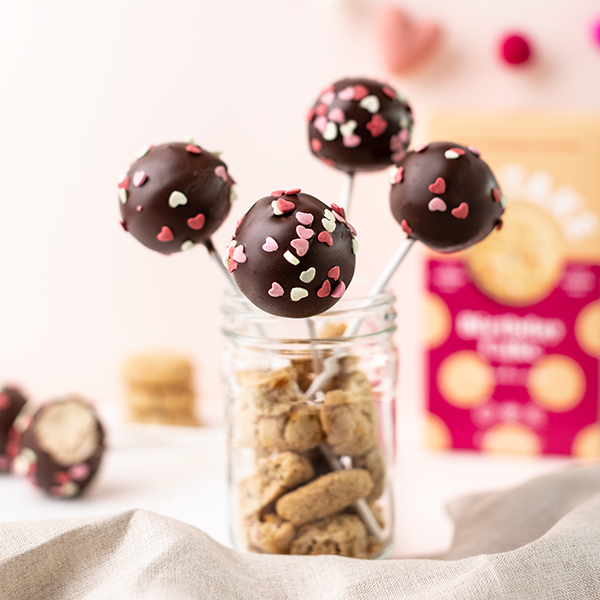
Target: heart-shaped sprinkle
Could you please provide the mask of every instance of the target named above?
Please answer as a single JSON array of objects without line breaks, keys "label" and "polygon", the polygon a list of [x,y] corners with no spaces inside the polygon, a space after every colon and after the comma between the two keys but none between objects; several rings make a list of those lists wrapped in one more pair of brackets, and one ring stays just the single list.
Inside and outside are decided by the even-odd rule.
[{"label": "heart-shaped sprinkle", "polygon": [[390,183],[393,185],[401,182],[403,178],[403,175],[404,167],[392,167],[390,170]]},{"label": "heart-shaped sprinkle", "polygon": [[354,134],[346,137],[343,137],[343,142],[344,146],[351,148],[357,147],[362,142],[361,138],[357,135]]},{"label": "heart-shaped sprinkle", "polygon": [[498,232],[499,231],[501,230],[503,226],[503,222],[501,218],[496,224],[495,228]]},{"label": "heart-shaped sprinkle", "polygon": [[290,292],[290,296],[291,300],[295,302],[300,300],[308,296],[309,294],[307,290],[303,288],[295,287],[297,288],[293,288]]},{"label": "heart-shaped sprinkle", "polygon": [[413,233],[413,229],[411,228],[406,220],[402,220],[401,223],[401,228],[406,235],[411,236]]},{"label": "heart-shaped sprinkle", "polygon": [[233,271],[237,269],[237,262],[236,262],[232,259],[230,259],[227,264],[228,269],[229,273],[233,273]]},{"label": "heart-shaped sprinkle", "polygon": [[387,96],[393,100],[397,99],[396,98],[396,94],[394,90],[388,86],[384,85],[382,88],[382,90]]},{"label": "heart-shaped sprinkle", "polygon": [[127,190],[129,186],[129,178],[127,174],[125,174],[121,176],[121,177],[118,184],[118,188],[122,188]]},{"label": "heart-shaped sprinkle", "polygon": [[327,126],[328,121],[326,117],[324,116],[320,116],[315,119],[315,120],[313,124],[319,133],[323,134]]},{"label": "heart-shaped sprinkle", "polygon": [[362,108],[373,114],[378,112],[380,107],[380,101],[376,95],[369,95],[360,100],[359,105]]},{"label": "heart-shaped sprinkle", "polygon": [[462,202],[458,207],[454,208],[451,212],[451,214],[455,217],[459,219],[465,219],[468,215],[469,211],[469,207],[467,203],[466,202]]},{"label": "heart-shaped sprinkle", "polygon": [[282,286],[278,283],[277,282],[273,282],[270,289],[269,289],[268,293],[270,296],[275,298],[284,295],[284,290]]},{"label": "heart-shaped sprinkle", "polygon": [[313,223],[314,217],[311,213],[307,213],[299,211],[298,211],[295,216],[298,221],[303,225],[309,225]]},{"label": "heart-shaped sprinkle", "polygon": [[285,194],[285,190],[274,190],[276,191],[272,191],[270,195],[274,197],[279,197]]},{"label": "heart-shaped sprinkle", "polygon": [[310,267],[308,270],[304,271],[300,274],[300,280],[305,283],[310,283],[314,278],[316,274],[316,270],[314,267]]},{"label": "heart-shaped sprinkle", "polygon": [[444,155],[446,159],[455,159],[459,158],[460,155],[453,150],[451,149],[445,151]]},{"label": "heart-shaped sprinkle", "polygon": [[327,90],[321,95],[320,100],[323,104],[328,105],[329,105],[334,101],[335,97],[335,93],[331,90]]},{"label": "heart-shaped sprinkle", "polygon": [[339,206],[335,203],[331,203],[331,206],[332,210],[336,216],[339,215],[344,218],[345,221],[346,216],[344,207]]},{"label": "heart-shaped sprinkle", "polygon": [[205,223],[205,216],[201,213],[200,213],[194,217],[187,219],[187,223],[189,227],[195,230],[201,230]]},{"label": "heart-shaped sprinkle", "polygon": [[500,189],[499,188],[495,188],[493,189],[492,190],[492,197],[495,202],[500,202],[502,198],[502,193]]},{"label": "heart-shaped sprinkle", "polygon": [[359,84],[354,87],[354,100],[359,101],[366,97],[369,94],[369,90],[364,86],[360,84]]},{"label": "heart-shaped sprinkle", "polygon": [[355,96],[355,90],[354,86],[348,86],[340,91],[339,93],[338,91],[338,97],[340,100],[349,101],[354,100]]},{"label": "heart-shaped sprinkle", "polygon": [[133,176],[133,182],[134,186],[139,187],[144,184],[147,179],[147,174],[143,171],[136,171]]},{"label": "heart-shaped sprinkle", "polygon": [[120,220],[119,223],[124,231],[127,232],[128,230],[126,225],[124,221]]},{"label": "heart-shaped sprinkle", "polygon": [[468,148],[469,151],[476,156],[478,157],[482,154],[480,152],[475,146],[469,145]]},{"label": "heart-shaped sprinkle", "polygon": [[326,126],[322,134],[323,138],[327,141],[332,141],[336,139],[338,135],[338,126],[333,121],[328,121]]},{"label": "heart-shaped sprinkle", "polygon": [[146,145],[148,146],[144,146],[137,154],[136,157],[139,159],[145,156],[149,152],[152,147],[151,145]]},{"label": "heart-shaped sprinkle", "polygon": [[278,245],[275,239],[269,236],[266,239],[265,243],[262,245],[262,249],[267,252],[273,252],[277,250],[278,250]]},{"label": "heart-shaped sprinkle", "polygon": [[339,279],[340,275],[340,267],[338,266],[333,266],[328,272],[328,277],[332,278],[335,282]]},{"label": "heart-shaped sprinkle", "polygon": [[295,266],[299,264],[299,262],[298,258],[288,251],[286,251],[283,255],[284,259],[288,261],[291,264]]},{"label": "heart-shaped sprinkle", "polygon": [[126,189],[124,188],[119,188],[118,192],[120,201],[122,204],[126,204],[128,197],[128,193]]},{"label": "heart-shaped sprinkle", "polygon": [[507,204],[508,200],[508,195],[506,194],[502,194],[501,200],[500,203],[502,208],[505,208]]},{"label": "heart-shaped sprinkle", "polygon": [[319,116],[325,116],[327,112],[327,107],[324,103],[320,103],[315,110],[315,114]]},{"label": "heart-shaped sprinkle", "polygon": [[173,191],[169,197],[168,203],[170,207],[175,208],[181,205],[185,205],[189,202],[187,198],[181,191]]},{"label": "heart-shaped sprinkle", "polygon": [[447,210],[447,206],[446,204],[441,198],[435,197],[429,202],[428,207],[431,212],[433,212],[438,211],[443,212]]},{"label": "heart-shaped sprinkle", "polygon": [[296,195],[300,193],[301,192],[301,188],[291,188],[293,189],[286,190],[284,193],[284,195],[288,196],[292,195]]},{"label": "heart-shaped sprinkle", "polygon": [[218,165],[220,166],[215,167],[214,172],[216,176],[220,178],[225,182],[227,182],[227,173],[225,167],[222,165]]},{"label": "heart-shaped sprinkle", "polygon": [[85,463],[79,463],[69,468],[68,473],[67,473],[71,480],[76,481],[82,481],[88,477],[90,473],[90,467]]},{"label": "heart-shaped sprinkle", "polygon": [[358,252],[359,246],[358,242],[355,237],[352,240],[352,246],[353,254],[355,254]]},{"label": "heart-shaped sprinkle", "polygon": [[427,149],[428,145],[428,143],[425,143],[414,148],[413,150],[415,153],[419,153],[422,152]]},{"label": "heart-shaped sprinkle", "polygon": [[196,145],[192,143],[191,143],[186,146],[185,150],[190,153],[195,154],[199,154],[201,153],[201,149]]},{"label": "heart-shaped sprinkle", "polygon": [[331,292],[331,285],[329,281],[325,280],[321,287],[317,292],[317,296],[321,298],[327,297]]},{"label": "heart-shaped sprinkle", "polygon": [[286,213],[291,211],[295,209],[295,205],[294,203],[283,198],[278,198],[276,202],[277,202],[277,206],[279,210],[283,213]]},{"label": "heart-shaped sprinkle", "polygon": [[325,218],[321,220],[323,227],[330,233],[334,231],[336,227],[335,219],[334,221],[332,221]]},{"label": "heart-shaped sprinkle", "polygon": [[449,149],[455,152],[460,156],[464,155],[465,153],[465,151],[463,149],[455,147]]},{"label": "heart-shaped sprinkle", "polygon": [[142,205],[137,205],[136,207],[136,211],[139,212],[141,212],[143,208]]},{"label": "heart-shaped sprinkle", "polygon": [[172,230],[167,226],[163,226],[161,229],[160,233],[157,235],[157,239],[161,242],[168,242],[174,239],[174,236]]},{"label": "heart-shaped sprinkle", "polygon": [[357,126],[357,122],[354,120],[350,120],[348,121],[342,125],[340,125],[340,131],[343,137],[350,137],[353,133]]},{"label": "heart-shaped sprinkle", "polygon": [[313,138],[310,143],[312,151],[315,152],[319,152],[322,148],[322,144],[320,140],[316,138]]},{"label": "heart-shaped sprinkle", "polygon": [[271,204],[273,211],[276,216],[280,216],[284,213],[278,208],[277,201],[275,200],[271,202]]},{"label": "heart-shaped sprinkle", "polygon": [[338,124],[342,124],[346,121],[346,117],[344,112],[340,107],[336,107],[331,110],[327,116],[329,120],[334,122]]},{"label": "heart-shaped sprinkle", "polygon": [[192,249],[195,245],[193,241],[189,240],[185,240],[181,245],[180,247],[181,251],[187,251]]},{"label": "heart-shaped sprinkle", "polygon": [[299,257],[303,257],[308,251],[309,247],[309,242],[304,239],[295,239],[290,242],[290,244],[296,251]]},{"label": "heart-shaped sprinkle", "polygon": [[346,287],[343,281],[339,281],[339,282],[331,294],[331,297],[336,298],[338,299],[342,297],[345,292],[346,288]]},{"label": "heart-shaped sprinkle", "polygon": [[330,221],[334,221],[335,219],[332,210],[325,208],[324,213],[325,220],[326,219]]},{"label": "heart-shaped sprinkle", "polygon": [[444,179],[440,177],[438,177],[434,183],[430,185],[429,186],[429,191],[434,194],[441,194],[445,193],[446,189],[446,184]]},{"label": "heart-shaped sprinkle", "polygon": [[333,239],[330,233],[326,231],[322,231],[324,232],[319,233],[317,239],[321,242],[326,243],[330,248],[333,244]]},{"label": "heart-shaped sprinkle", "polygon": [[352,235],[356,236],[357,234],[357,232],[353,225],[349,222],[347,222],[347,224],[352,234]]},{"label": "heart-shaped sprinkle", "polygon": [[238,263],[245,263],[247,259],[247,258],[244,251],[244,246],[241,244],[236,246],[232,256],[234,260]]},{"label": "heart-shaped sprinkle", "polygon": [[307,228],[303,227],[302,225],[298,225],[296,228],[296,232],[299,237],[305,240],[307,240],[311,238],[314,234],[314,230]]},{"label": "heart-shaped sprinkle", "polygon": [[334,213],[333,213],[336,220],[342,223],[346,223],[346,219],[341,214],[334,210]]},{"label": "heart-shaped sprinkle", "polygon": [[376,138],[383,134],[387,128],[388,122],[379,114],[374,114],[370,121],[366,125],[367,130],[370,132],[372,137]]}]

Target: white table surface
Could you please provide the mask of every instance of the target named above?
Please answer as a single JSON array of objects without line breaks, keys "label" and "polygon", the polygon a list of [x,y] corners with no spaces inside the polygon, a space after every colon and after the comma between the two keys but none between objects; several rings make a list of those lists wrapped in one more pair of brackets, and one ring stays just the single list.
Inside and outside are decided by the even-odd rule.
[{"label": "white table surface", "polygon": [[[61,500],[48,497],[26,481],[7,474],[0,475],[0,504],[3,521],[11,521],[100,515],[132,508],[143,508],[173,517],[198,527],[224,545],[230,545],[228,534],[226,466],[226,435],[222,428],[179,428],[173,427],[108,425],[109,443],[100,472],[85,497],[73,500]],[[461,495],[512,486],[537,475],[561,468],[572,463],[565,457],[533,458],[484,456],[468,452],[443,453],[428,451],[423,447],[419,417],[399,418],[398,433],[399,439],[395,481],[396,515],[396,543],[392,556],[399,557],[434,555],[448,547],[454,530],[444,508],[448,501]]]}]

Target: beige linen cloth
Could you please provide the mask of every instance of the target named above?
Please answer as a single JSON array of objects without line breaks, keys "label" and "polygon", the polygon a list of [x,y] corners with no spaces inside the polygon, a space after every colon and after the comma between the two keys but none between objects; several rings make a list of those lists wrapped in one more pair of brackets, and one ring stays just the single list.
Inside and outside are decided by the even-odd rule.
[{"label": "beige linen cloth", "polygon": [[449,552],[435,559],[414,559],[370,561],[330,556],[304,557],[245,554],[224,547],[193,526],[146,510],[132,510],[99,517],[0,524],[0,599],[5,600],[80,599],[93,600],[138,599],[150,600],[227,599],[308,600],[363,599],[476,600],[480,599],[559,600],[600,600],[600,464],[569,468],[531,481],[511,490],[469,497],[452,503],[449,509],[455,524],[455,539]]}]

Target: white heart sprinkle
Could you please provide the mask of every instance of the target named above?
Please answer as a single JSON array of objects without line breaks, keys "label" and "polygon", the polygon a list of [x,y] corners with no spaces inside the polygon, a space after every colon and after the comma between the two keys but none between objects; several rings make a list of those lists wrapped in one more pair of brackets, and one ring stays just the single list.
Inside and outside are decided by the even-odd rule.
[{"label": "white heart sprinkle", "polygon": [[354,120],[349,120],[344,124],[339,127],[341,133],[343,137],[350,137],[353,133],[357,126],[357,122]]},{"label": "white heart sprinkle", "polygon": [[303,288],[295,287],[297,288],[292,288],[290,295],[292,301],[298,301],[308,296],[309,294],[307,290]]},{"label": "white heart sprinkle", "polygon": [[336,226],[336,225],[335,221],[331,221],[323,217],[322,222],[323,226],[327,231],[331,233],[335,230]]},{"label": "white heart sprinkle", "polygon": [[237,199],[238,197],[233,187],[230,188],[229,197],[229,201],[230,203],[234,203]]},{"label": "white heart sprinkle", "polygon": [[307,270],[301,273],[300,276],[300,280],[304,282],[305,283],[310,283],[314,278],[316,274],[316,270],[313,266]]},{"label": "white heart sprinkle", "polygon": [[380,107],[380,102],[377,96],[373,95],[369,95],[362,99],[359,103],[360,107],[365,109],[372,114],[377,113]]},{"label": "white heart sprinkle", "polygon": [[508,195],[506,194],[502,194],[500,203],[503,209],[504,208],[505,208],[507,204],[508,200]]},{"label": "white heart sprinkle", "polygon": [[190,240],[185,240],[180,247],[181,251],[186,251],[190,250],[195,246],[194,242]]},{"label": "white heart sprinkle", "polygon": [[119,197],[122,204],[126,204],[128,197],[128,195],[127,190],[126,190],[123,188],[119,188]]},{"label": "white heart sprinkle", "polygon": [[173,191],[170,196],[168,202],[170,207],[175,208],[181,205],[186,205],[188,201],[187,197],[183,193],[179,191]]},{"label": "white heart sprinkle", "polygon": [[453,150],[448,150],[446,151],[445,151],[444,155],[446,159],[455,159],[459,158],[460,155],[456,152]]},{"label": "white heart sprinkle", "polygon": [[283,255],[284,258],[290,263],[295,266],[299,264],[299,259],[293,255],[290,251],[286,251]]},{"label": "white heart sprinkle", "polygon": [[324,216],[327,220],[334,221],[335,219],[335,217],[332,211],[328,209],[325,209],[324,212]]},{"label": "white heart sprinkle", "polygon": [[356,254],[358,252],[359,246],[358,242],[355,237],[352,240],[352,249],[354,254]]},{"label": "white heart sprinkle", "polygon": [[332,121],[328,121],[324,131],[322,134],[323,138],[328,141],[332,141],[335,140],[338,134],[338,129],[336,124]]},{"label": "white heart sprinkle", "polygon": [[271,202],[271,205],[273,209],[274,214],[277,216],[279,216],[283,215],[283,213],[278,207],[277,202],[276,200]]}]

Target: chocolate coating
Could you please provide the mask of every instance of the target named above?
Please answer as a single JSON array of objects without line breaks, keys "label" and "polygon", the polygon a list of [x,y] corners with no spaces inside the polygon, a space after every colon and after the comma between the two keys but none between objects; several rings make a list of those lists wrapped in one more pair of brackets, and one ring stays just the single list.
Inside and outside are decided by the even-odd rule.
[{"label": "chocolate coating", "polygon": [[10,468],[10,458],[7,447],[10,431],[14,421],[26,402],[26,398],[18,388],[13,386],[5,386],[0,389],[0,472],[8,471]]},{"label": "chocolate coating", "polygon": [[195,245],[207,242],[228,215],[230,209],[233,180],[228,174],[226,164],[215,155],[193,144],[177,143],[168,143],[150,148],[132,164],[127,174],[119,184],[119,196],[123,227],[144,245],[158,252],[168,254],[190,249]]},{"label": "chocolate coating", "polygon": [[393,216],[408,236],[417,239],[434,250],[445,253],[460,251],[482,240],[497,226],[501,225],[501,217],[504,211],[504,200],[499,186],[490,168],[479,156],[479,152],[474,148],[448,142],[435,142],[407,153],[391,174],[392,186],[390,196],[390,205]]},{"label": "chocolate coating", "polygon": [[358,247],[353,228],[345,221],[344,212],[335,205],[331,208],[313,196],[296,190],[280,191],[258,200],[239,223],[228,253],[228,265],[241,292],[255,305],[266,312],[283,317],[298,318],[309,317],[326,311],[340,299],[353,276],[355,267],[355,253]]},{"label": "chocolate coating", "polygon": [[409,144],[413,123],[411,109],[407,102],[389,85],[365,78],[347,78],[337,82],[322,92],[308,115],[310,148],[313,154],[331,166],[349,173],[360,171],[378,170],[391,165],[403,156]]},{"label": "chocolate coating", "polygon": [[96,413],[89,403],[78,397],[64,397],[41,406],[25,423],[16,423],[18,455],[14,457],[12,468],[15,474],[28,477],[33,483],[54,497],[63,498],[73,498],[79,496],[91,482],[99,469],[104,448],[104,429]]}]

